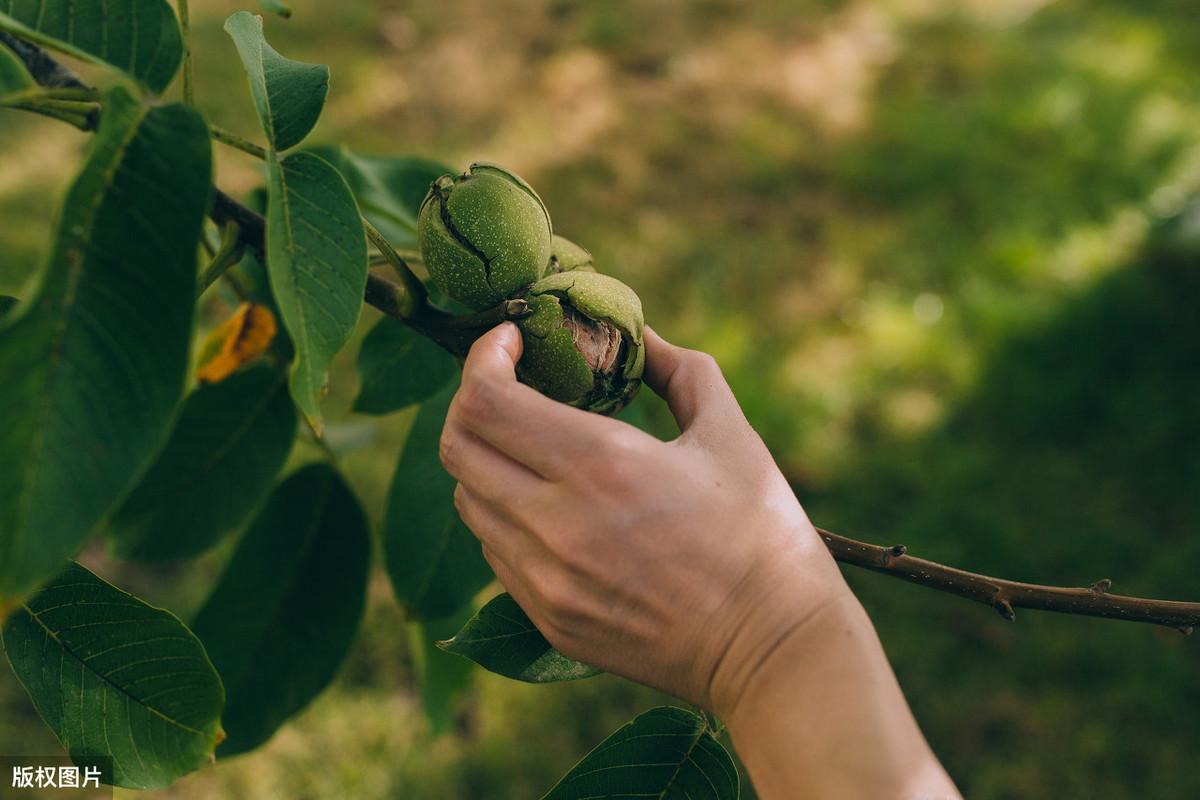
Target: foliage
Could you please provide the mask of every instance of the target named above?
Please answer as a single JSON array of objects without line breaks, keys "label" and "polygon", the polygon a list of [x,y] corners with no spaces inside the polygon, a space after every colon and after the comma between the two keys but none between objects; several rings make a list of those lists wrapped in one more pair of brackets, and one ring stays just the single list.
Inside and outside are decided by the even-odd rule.
[{"label": "foliage", "polygon": [[[337,466],[321,412],[331,362],[358,327],[368,276],[368,240],[405,278],[394,313],[427,335],[431,319],[465,332],[471,327],[426,304],[427,293],[387,240],[360,213],[360,204],[410,245],[420,186],[441,166],[420,157],[372,158],[343,149],[290,152],[316,126],[328,92],[329,68],[286,59],[265,42],[261,18],[242,11],[224,24],[244,64],[266,148],[214,129],[214,137],[266,160],[265,213],[223,211],[231,202],[212,186],[209,128],[191,105],[142,103],[121,86],[102,95],[82,86],[40,88],[7,54],[0,63],[5,102],[90,129],[100,117],[93,149],[66,202],[55,249],[32,298],[6,309],[0,345],[0,374],[13,385],[0,407],[12,424],[0,442],[0,455],[12,466],[0,486],[0,612],[11,615],[3,634],[9,660],[41,716],[73,757],[112,759],[106,782],[132,788],[163,788],[212,757],[238,755],[261,746],[330,684],[346,657],[364,613],[372,551],[368,518]],[[470,616],[474,597],[493,575],[452,504],[454,481],[440,467],[436,445],[454,388],[452,361],[387,322],[362,344],[359,361],[364,379],[358,407],[378,415],[422,402],[394,475],[383,523],[384,552],[394,591],[410,622],[430,720],[444,730],[469,676],[469,664],[433,647]],[[184,43],[169,8],[148,0],[123,15],[103,15],[102,3],[82,2],[29,18],[27,6],[5,6],[0,26],[34,42],[96,59],[159,91],[173,78]],[[646,791],[676,792],[707,782],[715,799],[737,797],[736,769],[701,716],[663,708],[613,735],[619,744],[645,726],[680,732],[650,746],[640,741],[607,748],[602,763]],[[154,561],[196,557],[215,545],[261,504],[188,630],[177,618],[109,585],[76,563],[46,582],[92,535],[104,528],[118,558]],[[211,333],[200,357],[200,385],[182,397],[196,298],[224,275],[244,303]],[[293,471],[273,487],[296,436],[295,403],[328,459]],[[555,798],[596,792],[588,761],[551,792]],[[549,259],[549,219],[538,201],[545,252],[526,265],[536,279]],[[539,680],[587,677],[586,670],[541,670]],[[491,663],[487,641],[476,635],[469,654]],[[161,39],[137,40],[138,26],[162,31]],[[220,235],[200,225],[207,207]],[[287,334],[274,347],[276,313]],[[464,216],[484,239],[495,233]],[[521,182],[517,195],[537,197]],[[200,271],[201,249],[212,257]]]},{"label": "foliage", "polygon": [[[1176,271],[1142,246],[1155,219],[1176,213],[1195,186],[1197,21],[1189,3],[803,3],[764,5],[608,2],[523,8],[515,27],[513,5],[451,2],[297,4],[294,20],[265,22],[275,44],[289,56],[334,67],[334,93],[316,134],[366,153],[421,151],[458,165],[481,153],[501,155],[533,178],[564,232],[589,244],[602,267],[638,287],[653,325],[672,339],[716,353],[750,418],[785,466],[818,524],[969,567],[1030,580],[1080,584],[1111,576],[1116,590],[1179,597],[1195,594],[1187,532],[1195,529],[1195,423],[1188,271],[1196,252],[1171,244]],[[1012,626],[979,609],[872,576],[849,576],[871,612],[924,729],[968,797],[1170,798],[1194,795],[1196,643],[1162,632],[1026,613]],[[260,751],[174,785],[171,796],[535,797],[601,736],[660,699],[611,677],[532,687],[478,672],[435,741],[421,721],[406,618],[385,592],[372,592],[367,621],[334,686]],[[0,293],[31,299],[21,282],[48,253],[49,230],[85,136],[0,109],[0,219]],[[348,417],[360,329],[331,366],[326,435],[370,519],[377,521],[413,411],[369,419]],[[258,128],[237,57],[220,27],[233,5],[192,6],[197,94],[210,119],[247,135]],[[80,557],[120,584],[173,609],[194,610],[231,551],[227,541],[193,563],[146,568],[103,559],[93,546]],[[48,752],[54,741],[11,676],[0,673],[0,749]],[[348,167],[304,142],[345,176],[366,216],[400,248],[404,223],[371,211]],[[257,164],[235,153],[222,162],[222,179],[239,192],[262,181]],[[200,299],[202,327],[225,318],[236,298],[220,283]],[[291,463],[323,457],[303,435]],[[631,411],[661,422],[645,392]]]},{"label": "foliage", "polygon": [[212,757],[214,748],[223,736],[219,722],[225,698],[222,683],[199,640],[170,612],[154,608],[108,584],[78,564],[72,563],[15,611],[3,628],[4,647],[15,672],[41,714],[70,755],[111,757],[112,773],[104,776],[106,783],[136,788],[155,788],[167,785]]},{"label": "foliage", "polygon": [[63,559],[72,555],[147,465],[169,431],[183,387],[195,297],[194,249],[209,191],[211,171],[208,135],[199,114],[176,103],[149,109],[119,87],[106,96],[107,109],[86,164],[67,197],[54,250],[42,274],[36,294],[4,318],[0,341],[0,374],[7,376],[0,413],[8,421],[0,435],[0,455],[8,466],[0,476],[0,610],[60,570]]}]

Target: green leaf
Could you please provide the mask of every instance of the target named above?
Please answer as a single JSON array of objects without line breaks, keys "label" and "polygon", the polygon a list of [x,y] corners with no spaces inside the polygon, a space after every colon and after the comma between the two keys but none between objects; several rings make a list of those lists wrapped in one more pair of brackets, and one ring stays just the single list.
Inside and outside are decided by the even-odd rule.
[{"label": "green leaf", "polygon": [[0,46],[0,105],[17,100],[30,90],[37,90],[37,85],[26,69],[22,61],[7,47]]},{"label": "green leaf", "polygon": [[277,15],[283,18],[290,18],[293,12],[291,7],[286,3],[276,0],[259,0],[259,5],[263,10]]},{"label": "green leaf", "polygon": [[398,320],[386,317],[379,321],[363,340],[358,354],[357,367],[360,380],[360,390],[353,407],[354,411],[367,414],[386,414],[425,400],[453,380],[458,370],[453,358],[444,350],[427,338],[416,333]]},{"label": "green leaf", "polygon": [[380,156],[357,154],[343,146],[322,146],[309,149],[333,164],[345,177],[356,197],[363,213],[396,248],[416,248],[416,220],[418,211],[432,181],[441,176],[453,172],[452,168],[435,160],[409,156]]},{"label": "green leaf", "polygon": [[221,756],[246,752],[267,741],[286,720],[303,708],[332,681],[353,640],[364,611],[371,547],[366,518],[357,500],[331,465],[316,463],[298,470],[279,485],[247,531],[218,583],[192,624],[225,682],[228,700],[223,721],[229,737],[220,747]]},{"label": "green leaf", "polygon": [[224,28],[233,40],[248,74],[251,93],[262,127],[273,150],[283,151],[299,143],[314,127],[323,108],[328,91],[329,71],[328,66],[303,63],[284,58],[268,44],[263,36],[262,17],[240,10],[226,20]]},{"label": "green leaf", "polygon": [[0,319],[2,319],[6,313],[17,306],[18,302],[17,298],[5,295],[0,295]]},{"label": "green leaf", "polygon": [[643,797],[665,800],[736,800],[739,795],[739,782],[736,768],[729,754],[711,733],[703,716],[693,711],[664,706],[644,712],[609,736],[565,775],[542,800],[612,800]]},{"label": "green leaf", "polygon": [[442,467],[438,453],[438,445],[446,411],[456,386],[452,385],[422,405],[407,439],[389,490],[383,525],[383,542],[389,576],[396,596],[411,619],[435,619],[449,616],[465,605],[493,577],[477,540],[461,521],[453,503],[455,481]]},{"label": "green leaf", "polygon": [[551,646],[512,597],[505,592],[492,599],[450,639],[438,643],[443,650],[471,660],[490,671],[512,679],[532,683],[543,683],[576,680],[601,674],[600,670],[564,656]]},{"label": "green leaf", "polygon": [[141,789],[162,788],[208,762],[221,735],[220,718],[224,697],[221,682],[200,641],[172,613],[151,606],[109,584],[72,561],[67,569],[15,611],[3,629],[3,645],[13,669],[38,711],[72,757],[105,756],[112,758],[112,773],[104,781],[120,786]]},{"label": "green leaf", "polygon": [[45,46],[94,63],[115,67],[131,76],[155,93],[161,93],[171,82],[181,62],[183,51],[181,35],[173,10],[164,0],[121,0],[109,3],[72,0],[0,0],[0,29]]},{"label": "green leaf", "polygon": [[367,247],[364,229],[352,194],[342,177],[325,161],[309,153],[299,152],[280,161],[268,160],[268,206],[266,218],[267,265],[272,292],[296,352],[290,383],[292,396],[318,434],[323,424],[319,402],[324,393],[329,363],[353,332],[361,311],[367,276]]},{"label": "green leaf", "polygon": [[454,724],[458,703],[469,687],[474,670],[471,662],[451,656],[439,649],[437,642],[453,634],[472,616],[473,606],[469,605],[456,614],[442,619],[417,622],[409,625],[409,639],[423,707],[433,735],[438,736],[451,730]]},{"label": "green leaf", "polygon": [[181,105],[143,106],[122,88],[111,90],[88,160],[68,194],[51,255],[34,295],[0,323],[0,464],[0,607],[55,574],[149,463],[168,435],[184,385],[196,289],[195,251],[211,185],[211,148],[206,124],[196,112]]},{"label": "green leaf", "polygon": [[268,365],[260,365],[238,373],[219,383],[200,385],[188,396],[171,437],[145,476],[110,519],[107,529],[113,552],[119,557],[145,561],[156,561],[192,557],[214,545],[220,537],[239,526],[268,493],[290,450],[296,433],[296,414],[280,371]]}]

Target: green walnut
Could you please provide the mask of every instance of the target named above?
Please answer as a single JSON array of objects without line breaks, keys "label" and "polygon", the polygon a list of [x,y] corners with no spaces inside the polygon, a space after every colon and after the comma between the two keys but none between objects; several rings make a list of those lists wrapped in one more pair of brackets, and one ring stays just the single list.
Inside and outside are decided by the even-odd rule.
[{"label": "green walnut", "polygon": [[551,254],[546,269],[546,274],[577,271],[596,272],[592,254],[584,248],[564,237],[556,234],[552,237]]},{"label": "green walnut", "polygon": [[524,351],[516,370],[519,380],[552,398],[596,413],[615,414],[631,401],[640,386],[644,365],[643,314],[640,300],[634,291],[613,277],[585,271],[551,274],[534,284],[525,297],[532,313],[516,323],[522,332]]},{"label": "green walnut", "polygon": [[423,258],[432,278],[447,295],[475,310],[490,308],[528,287],[542,276],[551,254],[551,222],[544,204],[528,183],[510,171],[493,164],[476,163],[460,176],[444,175],[432,184],[418,214],[418,241]]}]

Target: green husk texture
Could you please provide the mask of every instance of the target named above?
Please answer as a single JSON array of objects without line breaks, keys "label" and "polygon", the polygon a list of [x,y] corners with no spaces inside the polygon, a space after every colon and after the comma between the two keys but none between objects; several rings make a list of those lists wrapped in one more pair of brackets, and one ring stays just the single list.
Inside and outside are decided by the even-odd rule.
[{"label": "green husk texture", "polygon": [[576,271],[595,272],[594,260],[592,254],[584,248],[568,239],[556,234],[552,237],[551,254],[546,270],[547,275],[559,273]]},{"label": "green husk texture", "polygon": [[494,165],[476,163],[459,177],[444,176],[432,185],[418,215],[418,241],[426,264],[432,277],[446,294],[475,310],[490,308],[530,286],[541,276],[550,257],[552,232],[549,216],[543,203],[530,186],[516,175]]},{"label": "green husk texture", "polygon": [[[518,379],[549,397],[594,412],[611,415],[621,411],[638,391],[644,366],[643,317],[640,300],[632,290],[616,279],[593,272],[567,272],[547,276],[533,286],[526,298],[533,313],[518,323],[523,335],[524,353],[517,367]],[[619,337],[619,348],[607,369],[594,369],[580,349],[572,329],[582,327]]]}]

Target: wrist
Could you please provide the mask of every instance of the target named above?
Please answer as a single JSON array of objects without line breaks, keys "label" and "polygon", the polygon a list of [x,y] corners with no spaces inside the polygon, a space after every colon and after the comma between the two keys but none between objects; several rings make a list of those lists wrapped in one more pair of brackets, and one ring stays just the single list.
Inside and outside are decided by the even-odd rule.
[{"label": "wrist", "polygon": [[775,563],[761,573],[752,586],[747,586],[740,602],[743,612],[735,616],[736,628],[714,670],[708,688],[710,710],[731,725],[741,706],[753,702],[757,689],[774,684],[779,674],[788,672],[797,654],[826,646],[846,625],[859,623],[853,612],[860,607],[825,548],[817,541],[817,548],[795,559]]},{"label": "wrist", "polygon": [[726,725],[760,796],[765,799],[802,797],[889,798],[955,798],[960,797],[918,729],[865,610],[842,581],[840,588],[787,635],[781,637],[755,661],[745,661],[740,683],[724,683],[716,711]]}]

